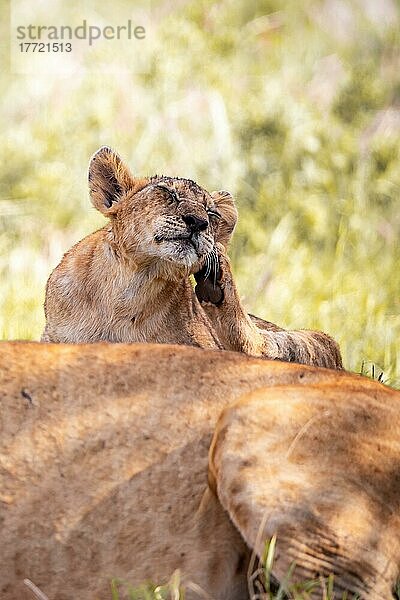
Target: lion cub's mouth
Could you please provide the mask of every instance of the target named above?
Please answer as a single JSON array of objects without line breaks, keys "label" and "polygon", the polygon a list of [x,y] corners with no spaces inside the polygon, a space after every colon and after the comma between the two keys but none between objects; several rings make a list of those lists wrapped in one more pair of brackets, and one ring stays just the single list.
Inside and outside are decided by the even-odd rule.
[{"label": "lion cub's mouth", "polygon": [[191,235],[187,235],[171,236],[169,237],[157,235],[154,238],[157,244],[158,243],[159,243],[171,241],[181,241],[190,243],[194,249],[198,254],[198,241],[194,238],[192,234]]}]

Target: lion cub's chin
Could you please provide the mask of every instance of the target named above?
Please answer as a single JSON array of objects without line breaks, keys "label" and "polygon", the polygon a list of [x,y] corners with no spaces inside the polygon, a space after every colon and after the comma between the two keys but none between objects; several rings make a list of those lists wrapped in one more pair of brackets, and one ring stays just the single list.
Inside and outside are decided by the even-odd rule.
[{"label": "lion cub's chin", "polygon": [[162,272],[162,277],[170,280],[179,280],[190,275],[198,272],[202,268],[205,259],[196,256],[196,260],[193,260],[192,257],[183,256],[179,257],[171,256],[165,256],[160,262],[160,269]]},{"label": "lion cub's chin", "polygon": [[201,253],[188,243],[180,244],[174,242],[166,244],[167,247],[162,249],[162,251],[160,255],[161,259],[167,263],[169,270],[174,269],[188,271],[191,273],[197,272],[205,262],[206,254]]}]

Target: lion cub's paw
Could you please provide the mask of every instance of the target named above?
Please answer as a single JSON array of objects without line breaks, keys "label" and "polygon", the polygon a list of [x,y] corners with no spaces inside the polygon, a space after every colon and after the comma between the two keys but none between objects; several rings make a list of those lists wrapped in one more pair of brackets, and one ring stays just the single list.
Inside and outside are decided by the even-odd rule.
[{"label": "lion cub's paw", "polygon": [[210,303],[217,306],[221,304],[224,297],[223,290],[219,282],[213,279],[212,278],[211,274],[206,277],[206,268],[204,268],[194,275],[196,282],[195,292],[198,299],[201,303]]},{"label": "lion cub's paw", "polygon": [[203,268],[198,272],[194,274],[195,279],[197,284],[195,290],[197,297],[201,303],[210,303],[217,306],[221,304],[224,298],[224,289],[227,277],[230,277],[230,270],[229,261],[225,253],[225,249],[222,244],[217,243],[214,249],[218,260],[213,260],[205,264]]}]

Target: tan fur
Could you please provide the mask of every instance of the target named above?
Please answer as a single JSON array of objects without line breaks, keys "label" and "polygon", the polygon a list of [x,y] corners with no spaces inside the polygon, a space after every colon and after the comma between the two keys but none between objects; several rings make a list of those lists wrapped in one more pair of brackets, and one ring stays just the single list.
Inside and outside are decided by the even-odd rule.
[{"label": "tan fur", "polygon": [[[300,583],[334,575],[335,598],[356,596],[365,600],[390,600],[400,571],[400,443],[398,434],[400,427],[400,393],[376,384],[364,385],[364,380],[351,378],[335,384],[324,382],[304,387],[291,386],[271,387],[251,393],[226,409],[219,419],[210,452],[210,481],[220,500],[248,544],[262,557],[265,541],[276,535],[277,541],[273,573],[281,581],[294,563],[297,565],[291,581]],[[323,593],[318,585],[311,597],[320,599]]]},{"label": "tan fur", "polygon": [[[97,341],[174,343],[240,351],[250,355],[341,369],[340,352],[335,342],[327,335],[317,332],[287,332],[264,321],[250,318],[244,310],[237,293],[225,251],[237,221],[237,212],[232,196],[227,191],[208,192],[190,180],[155,176],[151,178],[135,178],[117,155],[105,146],[95,154],[89,165],[89,186],[93,205],[109,219],[109,224],[85,238],[67,252],[48,280],[45,305],[46,326],[41,339],[47,342],[93,342]],[[206,281],[212,297],[214,288],[217,294],[213,301],[217,303],[223,288],[224,300],[216,307],[207,303],[200,306],[187,275],[199,272],[218,248],[223,271],[217,287]],[[191,231],[190,219],[204,223],[201,230]]]},{"label": "tan fur", "polygon": [[[184,582],[193,581],[218,600],[241,600],[245,597],[248,550],[214,497],[207,492],[207,456],[212,434],[221,411],[244,394],[265,386],[327,384],[340,387],[371,390],[389,400],[396,394],[363,378],[340,372],[299,365],[255,359],[236,353],[202,350],[183,346],[103,344],[74,344],[0,343],[1,448],[0,453],[0,548],[0,595],[3,600],[32,600],[32,595],[21,582],[28,577],[53,600],[110,598],[109,583],[111,577],[119,577],[135,584],[148,579],[165,582],[176,568],[181,569]],[[251,422],[243,429],[243,438],[249,440],[259,430]],[[281,405],[287,401],[282,393]]]}]

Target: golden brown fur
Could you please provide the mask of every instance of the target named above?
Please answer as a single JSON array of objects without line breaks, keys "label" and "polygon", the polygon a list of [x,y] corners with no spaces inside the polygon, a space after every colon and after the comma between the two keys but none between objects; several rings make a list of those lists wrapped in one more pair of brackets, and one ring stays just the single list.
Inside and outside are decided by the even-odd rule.
[{"label": "golden brown fur", "polygon": [[[256,548],[258,556],[263,556],[265,540],[275,535],[277,542],[273,572],[279,581],[285,578],[293,563],[297,565],[291,579],[300,583],[334,575],[335,598],[360,598],[364,600],[390,600],[400,569],[400,496],[399,461],[400,393],[376,384],[364,385],[364,380],[352,378],[334,383],[324,381],[307,386],[283,386],[269,387],[252,393],[225,409],[218,422],[210,452],[210,483],[235,524],[250,547]],[[319,600],[324,596],[318,585],[311,597]]]},{"label": "golden brown fur", "polygon": [[[368,493],[374,480],[388,483],[386,505],[376,504],[370,534],[395,535],[398,510],[389,485],[391,473],[394,487],[399,483],[391,453],[395,447],[384,411],[386,405],[394,419],[400,394],[364,378],[331,370],[251,358],[238,353],[164,345],[4,343],[0,344],[1,431],[0,436],[0,548],[0,595],[3,600],[32,600],[32,593],[22,584],[25,577],[33,581],[52,600],[110,598],[109,579],[118,576],[134,585],[146,580],[165,582],[176,568],[180,568],[184,584],[192,581],[217,600],[244,600],[246,596],[246,574],[249,551],[229,518],[207,486],[208,447],[221,412],[237,401],[239,406],[226,413],[235,424],[241,443],[234,447],[230,465],[221,466],[226,457],[223,445],[223,424],[218,426],[211,465],[223,504],[250,545],[254,544],[248,527],[255,529],[265,488],[277,489],[270,474],[269,452],[260,451],[268,442],[287,437],[289,446],[312,411],[335,409],[320,431],[328,469],[322,472],[316,455],[316,469],[312,478],[305,481],[311,511],[329,471],[346,474],[347,465],[342,452],[335,453],[350,433],[340,427],[342,410],[349,419],[353,410],[358,410],[357,429],[351,434],[352,446],[362,456],[372,478],[363,480]],[[236,471],[239,485],[247,487],[246,461],[255,483],[246,496],[255,517],[247,527],[240,522],[232,505],[240,491],[232,488],[228,495],[223,482]],[[295,443],[291,460],[300,461],[303,443]],[[297,490],[299,510],[305,510],[302,487]],[[335,580],[347,577],[346,566],[338,567]],[[252,391],[255,396],[242,401],[252,410],[248,414],[239,402]],[[267,425],[279,418],[279,427],[274,427],[270,438]],[[369,454],[370,435],[380,447]],[[318,402],[311,396],[310,385],[321,393]],[[252,470],[254,452],[259,459],[258,470]],[[341,494],[341,479],[335,479],[336,493]],[[353,508],[357,495],[344,500]],[[368,406],[377,407],[371,417],[368,422]],[[358,574],[368,579],[370,574],[359,567]],[[351,475],[360,475],[357,461]],[[320,430],[315,424],[306,437]],[[281,575],[282,557],[278,562],[277,575]],[[200,597],[189,590],[188,599]],[[295,387],[295,401],[289,387]],[[283,499],[287,491],[282,483]]]},{"label": "golden brown fur", "polygon": [[[191,180],[158,176],[136,179],[117,155],[105,146],[95,154],[89,165],[89,186],[93,205],[109,219],[108,225],[83,239],[67,252],[48,280],[45,305],[46,326],[41,339],[47,342],[93,342],[97,341],[174,343],[240,351],[252,355],[341,369],[341,359],[337,345],[329,336],[316,332],[288,332],[266,323],[261,327],[246,314],[240,302],[224,250],[228,243],[236,223],[237,213],[232,196],[224,191],[209,193]],[[218,307],[205,303],[201,307],[187,275],[206,271],[216,266],[218,248],[222,273],[217,286],[205,277],[211,299]],[[221,288],[225,299],[219,303]],[[201,298],[198,284],[197,295]]]}]

